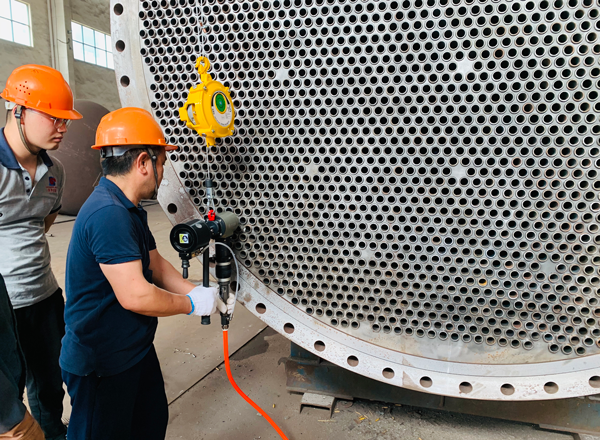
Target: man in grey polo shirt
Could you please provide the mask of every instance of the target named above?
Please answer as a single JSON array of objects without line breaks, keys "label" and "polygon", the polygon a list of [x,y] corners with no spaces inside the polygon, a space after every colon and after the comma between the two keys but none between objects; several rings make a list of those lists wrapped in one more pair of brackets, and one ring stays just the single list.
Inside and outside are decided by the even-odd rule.
[{"label": "man in grey polo shirt", "polygon": [[18,337],[26,362],[26,385],[31,413],[43,429],[46,439],[65,439],[66,430],[61,420],[63,393],[61,374],[58,362],[64,329],[64,302],[61,290],[51,270],[49,249],[45,234],[53,223],[61,206],[61,199],[65,180],[64,169],[58,161],[50,159],[47,152],[58,148],[70,120],[82,117],[73,107],[73,97],[70,87],[57,70],[44,66],[25,64],[12,72],[1,95],[7,102],[9,111],[5,128],[0,131],[0,267],[16,317]]}]

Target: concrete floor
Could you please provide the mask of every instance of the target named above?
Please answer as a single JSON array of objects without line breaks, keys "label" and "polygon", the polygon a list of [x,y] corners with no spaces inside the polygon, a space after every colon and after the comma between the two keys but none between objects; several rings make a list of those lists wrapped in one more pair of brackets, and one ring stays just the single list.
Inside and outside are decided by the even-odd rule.
[{"label": "concrete floor", "polygon": [[[238,306],[229,333],[232,371],[236,381],[243,391],[270,415],[290,439],[312,439],[319,440],[343,438],[347,440],[396,439],[419,440],[500,440],[513,439],[536,440],[571,440],[571,435],[540,430],[531,425],[437,411],[365,401],[356,401],[349,407],[338,406],[331,421],[326,410],[306,407],[299,415],[300,395],[286,393],[284,365],[278,365],[278,360],[289,355],[289,341],[269,328],[242,306]],[[211,326],[202,326],[197,317],[177,316],[160,319],[155,343],[165,379],[167,394],[170,404],[170,416],[167,439],[205,440],[274,439],[280,438],[266,421],[238,395],[228,382],[223,365],[221,330],[216,320]],[[73,225],[72,217],[59,216],[49,235],[53,270],[63,288],[67,248]],[[147,206],[149,222],[160,253],[178,268],[180,261],[168,242],[168,236],[171,226],[158,205]],[[200,280],[202,266],[195,260],[190,271],[191,280]],[[69,416],[68,398],[65,398],[65,417]]]}]

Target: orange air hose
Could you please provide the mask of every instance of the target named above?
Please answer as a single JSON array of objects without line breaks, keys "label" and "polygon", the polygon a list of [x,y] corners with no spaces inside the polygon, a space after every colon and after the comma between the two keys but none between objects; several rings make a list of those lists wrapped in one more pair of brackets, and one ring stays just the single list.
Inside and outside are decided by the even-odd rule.
[{"label": "orange air hose", "polygon": [[254,402],[243,392],[235,382],[232,375],[230,365],[229,355],[228,348],[228,330],[223,328],[224,361],[225,363],[226,372],[229,380],[235,390],[255,409],[266,419],[277,432],[283,440],[288,440],[288,439],[283,432],[271,418]]}]

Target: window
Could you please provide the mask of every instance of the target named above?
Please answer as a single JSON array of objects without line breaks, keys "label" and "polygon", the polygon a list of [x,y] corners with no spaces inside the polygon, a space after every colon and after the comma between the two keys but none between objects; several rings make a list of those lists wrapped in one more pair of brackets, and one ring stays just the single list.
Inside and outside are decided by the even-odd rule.
[{"label": "window", "polygon": [[77,23],[71,21],[71,26],[73,38],[73,45],[74,59],[83,61],[107,68],[114,69],[112,50],[111,36]]},{"label": "window", "polygon": [[6,40],[25,45],[32,46],[31,26],[30,13],[28,4],[17,0],[0,0],[0,39]]}]

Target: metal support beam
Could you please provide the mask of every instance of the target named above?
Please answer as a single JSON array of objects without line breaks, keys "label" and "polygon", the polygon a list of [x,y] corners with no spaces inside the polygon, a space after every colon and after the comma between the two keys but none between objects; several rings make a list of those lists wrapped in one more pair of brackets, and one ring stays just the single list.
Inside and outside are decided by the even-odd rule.
[{"label": "metal support beam", "polygon": [[582,439],[586,436],[600,436],[600,400],[595,396],[539,401],[502,402],[455,398],[423,393],[392,386],[349,371],[322,359],[293,343],[291,343],[291,355],[285,362],[287,381],[287,391],[292,392],[322,394],[344,399],[358,398],[420,407],[536,424],[543,428],[580,434]]}]

